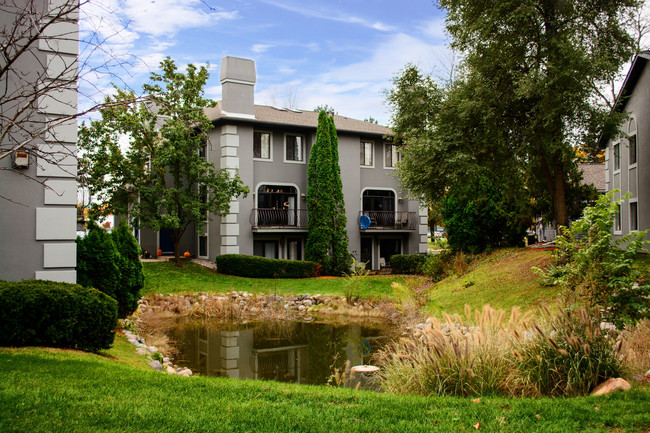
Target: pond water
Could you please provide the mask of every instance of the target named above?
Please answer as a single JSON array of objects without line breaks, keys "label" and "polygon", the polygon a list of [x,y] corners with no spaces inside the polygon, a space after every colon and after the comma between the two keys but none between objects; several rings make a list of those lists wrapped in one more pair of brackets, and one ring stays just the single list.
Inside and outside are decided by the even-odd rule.
[{"label": "pond water", "polygon": [[[340,372],[345,370],[346,361],[350,361],[350,366],[374,364],[373,355],[385,344],[396,336],[397,329],[383,322],[343,323],[285,321],[275,321],[240,323],[202,320],[178,323],[168,334],[173,341],[178,352],[174,362],[203,375],[222,376],[245,379],[262,379],[305,384],[326,384],[336,367]],[[357,386],[358,381],[363,388],[373,388],[371,376],[356,374],[346,382],[346,386]]]}]

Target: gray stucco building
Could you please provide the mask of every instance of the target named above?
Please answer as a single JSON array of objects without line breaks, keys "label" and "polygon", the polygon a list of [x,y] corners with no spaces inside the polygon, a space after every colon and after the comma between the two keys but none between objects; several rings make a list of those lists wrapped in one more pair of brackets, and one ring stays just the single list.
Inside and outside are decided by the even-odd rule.
[{"label": "gray stucco building", "polygon": [[650,229],[650,65],[650,51],[645,51],[636,56],[626,78],[618,98],[616,110],[628,112],[629,117],[620,127],[625,136],[606,142],[605,160],[606,168],[606,191],[621,190],[614,196],[617,200],[629,192],[629,198],[622,201],[614,226],[614,237],[619,238],[633,231]]},{"label": "gray stucco building", "polygon": [[[222,101],[206,113],[216,127],[211,131],[204,156],[217,167],[237,171],[251,192],[246,198],[239,198],[231,203],[230,214],[223,218],[214,217],[200,233],[188,229],[181,247],[197,257],[213,259],[220,254],[234,253],[300,260],[304,258],[304,245],[307,234],[307,212],[306,208],[307,170],[311,147],[315,139],[318,112],[276,108],[254,104],[255,63],[251,60],[225,56],[221,64]],[[398,148],[383,138],[392,132],[387,128],[373,123],[333,115],[338,135],[341,173],[344,193],[350,251],[356,259],[367,262],[372,269],[388,266],[392,255],[402,253],[427,253],[427,212],[415,201],[409,200],[393,175],[399,156]],[[173,246],[163,233],[155,233],[143,230],[139,235],[142,248],[151,251],[162,249],[165,253],[173,251]]]},{"label": "gray stucco building", "polygon": [[[0,17],[0,30],[3,46],[7,45],[7,38],[18,33],[9,30],[25,31],[24,37],[10,42],[9,47],[0,58],[0,62],[8,62],[8,57],[16,60],[0,79],[0,125],[5,136],[0,146],[0,241],[0,280],[44,279],[76,283],[76,238],[77,169],[76,152],[77,130],[75,117],[77,113],[78,1],[74,0],[31,0],[27,2],[5,2]],[[25,44],[31,35],[36,36],[33,43]],[[15,54],[25,45],[27,49],[19,55]]]}]

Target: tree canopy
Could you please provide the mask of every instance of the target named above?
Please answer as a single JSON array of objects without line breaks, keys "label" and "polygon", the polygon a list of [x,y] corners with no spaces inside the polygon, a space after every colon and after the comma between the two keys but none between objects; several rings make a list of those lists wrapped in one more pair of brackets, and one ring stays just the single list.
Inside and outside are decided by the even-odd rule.
[{"label": "tree canopy", "polygon": [[[136,226],[165,231],[174,242],[176,263],[180,263],[180,239],[192,224],[199,230],[213,214],[223,216],[228,213],[231,199],[248,191],[237,175],[231,176],[226,169],[217,170],[205,157],[206,148],[209,144],[208,132],[213,126],[202,110],[216,103],[203,97],[203,90],[209,74],[206,68],[188,65],[185,73],[178,72],[173,60],[168,58],[161,62],[162,73],[151,73],[151,83],[143,85],[147,103],[138,103],[132,91],[117,89],[115,95],[106,99],[106,107],[100,110],[103,119],[82,125],[79,132],[79,145],[83,153],[80,164],[91,194],[98,196],[90,215],[124,214]],[[120,148],[119,137],[127,137],[129,144],[127,149]]]},{"label": "tree canopy", "polygon": [[506,191],[519,191],[524,187],[530,198],[531,209],[560,225],[567,225],[570,216],[579,213],[579,205],[587,190],[580,185],[581,177],[576,164],[575,147],[595,149],[598,135],[615,127],[621,119],[611,114],[609,107],[597,104],[594,98],[601,84],[615,77],[623,64],[632,54],[633,40],[625,30],[622,15],[638,2],[631,0],[568,1],[508,0],[496,3],[465,0],[440,0],[438,4],[447,11],[447,28],[452,38],[452,47],[464,54],[457,79],[444,89],[410,65],[395,80],[387,98],[393,109],[392,124],[398,139],[404,141],[402,161],[398,169],[403,185],[429,204],[439,202],[452,190],[462,188],[470,179],[490,178]]}]

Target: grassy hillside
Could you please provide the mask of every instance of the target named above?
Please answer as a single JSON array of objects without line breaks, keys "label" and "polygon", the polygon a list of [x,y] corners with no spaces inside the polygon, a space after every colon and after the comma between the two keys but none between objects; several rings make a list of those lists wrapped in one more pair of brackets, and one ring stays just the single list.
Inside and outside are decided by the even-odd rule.
[{"label": "grassy hillside", "polygon": [[33,348],[0,350],[0,432],[197,432],[208,431],[231,432],[324,432],[341,431],[364,432],[431,432],[474,431],[477,425],[480,432],[644,432],[650,425],[650,390],[646,386],[607,397],[563,399],[512,399],[483,397],[479,401],[461,398],[397,396],[345,389],[204,377],[183,378],[143,369],[144,360],[131,354],[123,340],[103,356],[77,352]]},{"label": "grassy hillside", "polygon": [[465,304],[470,305],[473,309],[482,307],[486,303],[494,307],[506,310],[516,306],[526,309],[544,302],[554,302],[559,290],[557,287],[547,287],[540,284],[538,275],[530,269],[534,266],[543,268],[549,264],[551,259],[551,252],[532,249],[503,249],[494,252],[471,265],[469,272],[463,275],[449,277],[432,286],[428,291],[428,300],[425,310],[432,315],[436,315],[443,311],[462,314]]}]

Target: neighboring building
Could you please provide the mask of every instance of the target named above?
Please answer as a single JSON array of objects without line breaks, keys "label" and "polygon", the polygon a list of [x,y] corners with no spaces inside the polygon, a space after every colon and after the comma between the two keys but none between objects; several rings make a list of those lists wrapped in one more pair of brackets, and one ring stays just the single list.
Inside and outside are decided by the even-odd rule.
[{"label": "neighboring building", "polygon": [[631,232],[650,229],[650,65],[650,51],[645,51],[636,56],[628,73],[617,99],[616,110],[628,113],[629,117],[620,127],[625,136],[610,140],[602,139],[601,145],[606,146],[605,157],[606,163],[606,191],[621,190],[614,196],[617,200],[629,192],[629,197],[621,202],[620,209],[614,224],[614,237],[619,238]]},{"label": "neighboring building", "polygon": [[[0,125],[7,134],[1,145],[0,154],[7,155],[0,162],[0,280],[42,279],[76,282],[76,215],[77,187],[76,178],[77,164],[75,155],[77,135],[76,123],[77,103],[76,77],[78,48],[77,2],[68,0],[32,0],[16,6],[10,2],[3,5],[0,21],[0,38],[7,38],[25,30],[25,36],[10,47],[8,51],[16,50],[38,26],[39,22],[51,20],[54,14],[62,14],[40,34],[24,55],[20,55],[11,67],[11,72],[0,77]],[[17,152],[10,152],[16,144],[28,141],[27,147]],[[33,18],[35,22],[16,29],[16,20],[26,24]],[[15,127],[6,128],[10,119],[15,119]],[[29,107],[22,115],[14,116],[25,106]],[[0,62],[6,61],[7,57],[1,57]]]},{"label": "neighboring building", "polygon": [[[222,101],[206,112],[215,125],[205,150],[205,157],[218,168],[224,168],[238,173],[251,192],[247,198],[240,198],[232,202],[229,215],[209,222],[200,236],[195,230],[188,230],[182,242],[183,251],[188,250],[198,257],[212,259],[221,254],[234,253],[300,260],[304,258],[304,247],[307,234],[307,170],[311,147],[314,141],[319,112],[282,109],[254,104],[255,66],[253,60],[225,57],[221,66]],[[371,123],[334,115],[338,136],[341,173],[346,212],[350,251],[356,259],[369,263],[369,268],[376,269],[390,264],[390,257],[396,253],[427,253],[427,213],[417,202],[409,200],[394,176],[394,167],[400,156],[397,148],[383,138],[391,132],[388,128]],[[170,239],[163,234],[144,230],[139,234],[142,248],[152,252],[161,249],[166,253],[174,251]]]}]

